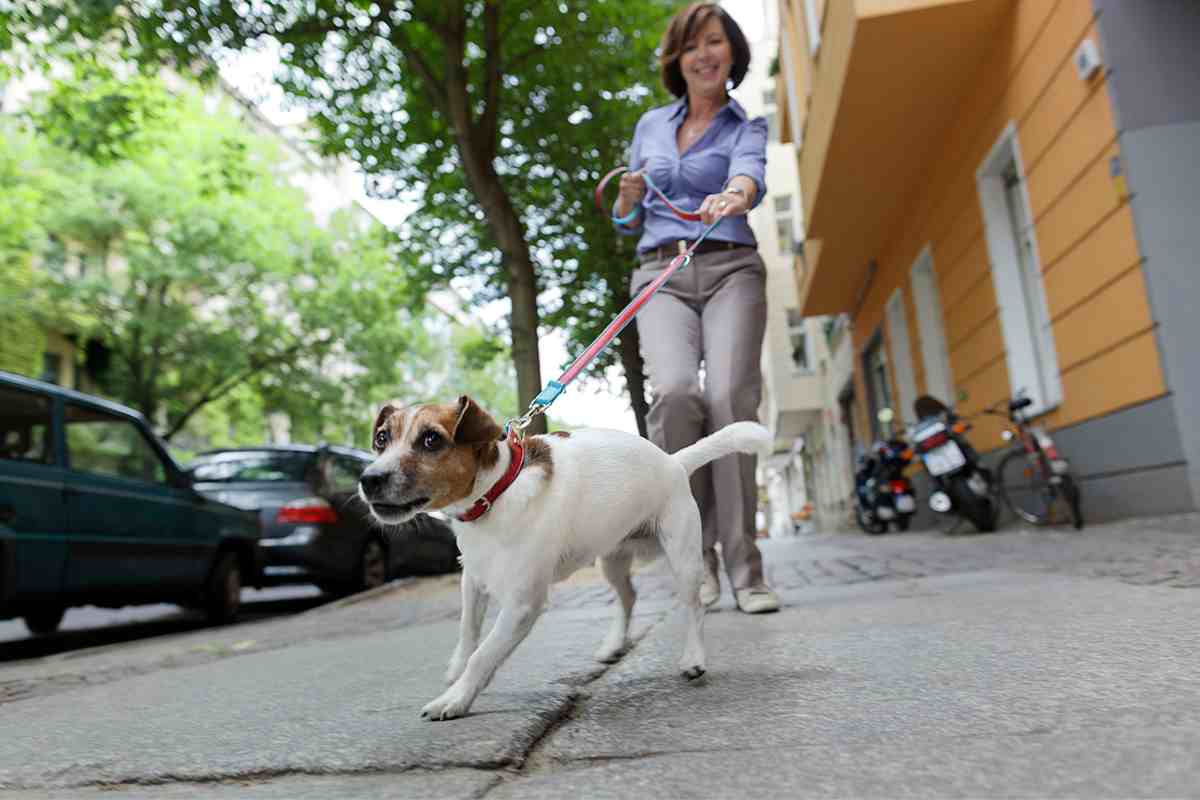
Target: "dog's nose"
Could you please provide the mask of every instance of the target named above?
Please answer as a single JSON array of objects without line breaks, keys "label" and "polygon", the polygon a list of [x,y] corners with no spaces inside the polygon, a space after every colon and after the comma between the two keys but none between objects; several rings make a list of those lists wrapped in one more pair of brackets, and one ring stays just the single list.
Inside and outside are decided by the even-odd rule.
[{"label": "dog's nose", "polygon": [[362,474],[359,481],[363,492],[368,498],[378,495],[385,487],[388,480],[388,474],[384,471],[374,471],[372,467],[368,467]]}]

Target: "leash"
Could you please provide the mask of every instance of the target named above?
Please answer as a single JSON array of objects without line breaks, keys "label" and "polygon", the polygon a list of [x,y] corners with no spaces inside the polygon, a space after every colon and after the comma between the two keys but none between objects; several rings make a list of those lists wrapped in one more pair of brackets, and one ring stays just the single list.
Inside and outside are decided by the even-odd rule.
[{"label": "leash", "polygon": [[[641,176],[648,186],[668,207],[677,217],[686,221],[700,221],[702,216],[697,212],[685,211],[675,206],[657,186],[653,181],[648,173],[642,172]],[[605,213],[602,196],[607,185],[615,177],[630,170],[625,166],[620,166],[607,173],[601,180],[594,193],[594,197],[597,208],[601,213]],[[626,226],[635,221],[639,210],[636,206],[623,218],[612,216],[612,221],[617,224]]]},{"label": "leash", "polygon": [[[649,300],[673,274],[691,262],[695,250],[721,222],[723,218],[719,217],[702,231],[700,235],[686,250],[675,257],[662,272],[633,299],[557,380],[551,380],[531,402],[525,413],[520,417],[505,422],[505,433],[515,432],[518,439],[523,437],[524,431],[538,414],[544,413],[578,374],[593,361],[636,316]],[[683,211],[672,204],[651,181],[649,176],[642,174],[648,185],[671,209],[680,218],[690,221],[700,221],[700,213]],[[602,179],[595,192],[596,206],[604,213],[602,195],[605,187],[612,178],[628,170],[623,166],[611,171]],[[625,220],[632,221],[636,216],[637,208]],[[619,224],[628,224],[619,218],[613,217],[613,221]]]}]

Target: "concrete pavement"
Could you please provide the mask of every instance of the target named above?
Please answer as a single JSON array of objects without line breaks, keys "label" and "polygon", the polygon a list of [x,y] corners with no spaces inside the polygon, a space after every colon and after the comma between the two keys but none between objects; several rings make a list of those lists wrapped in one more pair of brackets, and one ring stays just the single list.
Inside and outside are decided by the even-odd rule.
[{"label": "concrete pavement", "polygon": [[691,685],[674,675],[682,634],[667,578],[656,569],[640,575],[636,649],[610,669],[589,660],[610,614],[606,589],[582,576],[556,592],[550,610],[465,719],[437,724],[418,719],[420,707],[435,695],[455,636],[453,581],[441,579],[287,620],[0,668],[0,687],[17,683],[27,690],[1,703],[0,796],[125,797],[445,797],[1006,796],[1200,797],[1200,666],[1197,661],[1200,568],[1200,517],[1183,517],[1089,528],[1082,532],[1020,531],[950,538],[928,533],[873,537],[828,534],[765,543],[768,572],[788,604],[780,614],[752,618],[734,611],[728,596],[706,622],[710,673]]}]

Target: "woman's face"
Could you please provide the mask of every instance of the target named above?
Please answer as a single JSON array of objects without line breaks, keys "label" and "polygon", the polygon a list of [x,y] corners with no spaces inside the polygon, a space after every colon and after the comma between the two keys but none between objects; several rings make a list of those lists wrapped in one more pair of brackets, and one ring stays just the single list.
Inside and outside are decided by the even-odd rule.
[{"label": "woman's face", "polygon": [[684,46],[680,59],[680,70],[687,86],[689,95],[698,94],[704,95],[723,96],[733,63],[732,48],[719,19],[714,14]]}]

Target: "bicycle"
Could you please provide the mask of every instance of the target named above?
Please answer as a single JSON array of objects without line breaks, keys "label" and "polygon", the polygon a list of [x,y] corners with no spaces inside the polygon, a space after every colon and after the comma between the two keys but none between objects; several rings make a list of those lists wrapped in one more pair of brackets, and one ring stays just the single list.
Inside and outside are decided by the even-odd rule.
[{"label": "bicycle", "polygon": [[1069,521],[1075,529],[1081,529],[1084,524],[1081,508],[1080,489],[1066,459],[1061,457],[1048,433],[1043,429],[1030,425],[1022,412],[1034,403],[1031,399],[1019,396],[1008,402],[1006,411],[1000,408],[1004,401],[983,411],[1006,418],[1013,427],[1002,432],[1002,437],[1014,446],[1001,460],[996,472],[998,492],[1014,515],[1033,525],[1044,526]]}]

